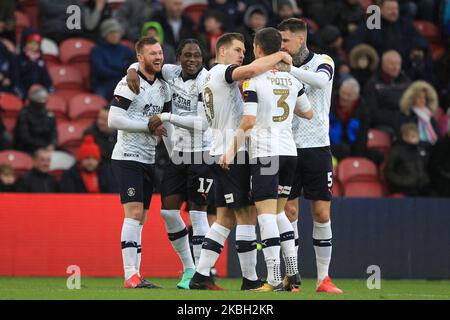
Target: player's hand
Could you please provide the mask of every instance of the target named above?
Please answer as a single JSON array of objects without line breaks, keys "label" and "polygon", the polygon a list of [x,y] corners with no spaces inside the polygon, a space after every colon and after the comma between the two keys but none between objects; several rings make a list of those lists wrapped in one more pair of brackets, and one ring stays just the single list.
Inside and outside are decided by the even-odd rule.
[{"label": "player's hand", "polygon": [[136,70],[133,69],[129,69],[127,72],[126,81],[129,88],[133,93],[138,94],[139,94],[140,90],[140,80]]},{"label": "player's hand", "polygon": [[160,137],[165,136],[163,137],[167,137],[168,136],[166,128],[162,125],[158,126],[154,131],[154,135]]},{"label": "player's hand", "polygon": [[154,133],[157,128],[163,124],[159,115],[153,115],[149,120],[148,124],[148,128],[150,132],[150,133]]},{"label": "player's hand", "polygon": [[225,155],[221,155],[219,159],[219,164],[221,168],[225,170],[229,170],[229,164],[227,159]]},{"label": "player's hand", "polygon": [[291,55],[289,53],[281,51],[282,56],[282,60],[280,60],[286,64],[291,65],[293,64],[293,60]]},{"label": "player's hand", "polygon": [[275,69],[281,72],[290,72],[291,70],[291,65],[289,65],[283,62],[280,62],[275,65]]}]

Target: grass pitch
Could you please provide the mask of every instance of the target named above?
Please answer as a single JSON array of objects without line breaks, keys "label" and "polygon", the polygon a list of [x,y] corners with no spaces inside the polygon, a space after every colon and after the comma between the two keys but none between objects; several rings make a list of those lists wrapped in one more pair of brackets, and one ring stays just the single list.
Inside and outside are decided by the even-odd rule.
[{"label": "grass pitch", "polygon": [[240,292],[241,279],[219,279],[217,283],[228,291],[197,291],[181,290],[176,288],[177,279],[161,278],[148,279],[164,289],[123,289],[123,280],[119,278],[81,278],[81,290],[69,290],[66,286],[67,278],[19,277],[0,277],[0,299],[9,300],[13,299],[76,300],[115,300],[119,299],[144,300],[332,300],[385,300],[389,299],[422,300],[450,300],[450,281],[402,280],[382,280],[380,290],[369,290],[366,285],[366,280],[356,279],[334,279],[335,284],[343,290],[344,294],[339,295],[315,293],[315,279],[303,279],[302,292],[298,293],[283,292],[269,293]]}]

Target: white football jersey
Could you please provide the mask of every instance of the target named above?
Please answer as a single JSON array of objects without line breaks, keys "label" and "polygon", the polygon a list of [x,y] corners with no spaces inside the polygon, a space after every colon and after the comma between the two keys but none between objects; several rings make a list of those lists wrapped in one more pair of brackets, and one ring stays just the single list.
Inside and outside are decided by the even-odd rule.
[{"label": "white football jersey", "polygon": [[322,54],[317,54],[310,52],[310,54],[303,64],[299,66],[302,69],[314,72],[325,72],[329,77],[329,81],[325,88],[321,89],[312,87],[305,83],[305,91],[312,107],[314,115],[311,120],[306,120],[294,115],[293,124],[293,133],[297,148],[309,148],[330,146],[329,131],[329,115],[334,73],[334,61],[328,55]]},{"label": "white football jersey", "polygon": [[245,106],[244,111],[245,115],[256,115],[256,122],[250,133],[250,137],[249,152],[250,158],[274,156],[297,156],[297,150],[292,131],[292,120],[294,115],[294,111],[298,97],[304,94],[304,90],[303,86],[295,77],[288,73],[272,70],[245,81],[243,85]]},{"label": "white football jersey", "polygon": [[[203,100],[206,118],[212,130],[213,138],[210,153],[212,155],[222,155],[228,150],[233,140],[236,130],[239,126],[243,111],[243,99],[237,83],[232,80],[231,76],[232,72],[238,65],[228,65],[218,64],[211,68],[206,78],[203,90]],[[245,150],[245,145],[238,150],[239,151]]]},{"label": "white football jersey", "polygon": [[[129,89],[125,77],[119,82],[114,91],[114,100],[112,105],[118,107],[125,109],[129,118],[134,120],[147,121],[151,117],[162,112],[166,103],[170,102],[171,98],[169,87],[166,82],[156,78],[152,84],[139,72],[140,80],[140,93],[137,95]],[[115,160],[128,160],[151,164],[155,163],[155,148],[157,144],[157,137],[147,132],[129,132],[122,130],[118,130],[116,143],[111,158]]]},{"label": "white football jersey", "polygon": [[[181,66],[168,64],[163,66],[162,71],[163,79],[169,84],[172,94],[172,113],[181,116],[199,116],[199,97],[202,92],[206,76],[209,72],[205,69],[202,69],[196,78],[190,79],[184,81],[181,76],[182,72]],[[190,152],[206,151],[210,149],[212,137],[211,129],[202,132],[200,127],[199,130],[190,130],[176,126],[174,126],[174,130],[172,138],[173,150],[177,151]]]}]

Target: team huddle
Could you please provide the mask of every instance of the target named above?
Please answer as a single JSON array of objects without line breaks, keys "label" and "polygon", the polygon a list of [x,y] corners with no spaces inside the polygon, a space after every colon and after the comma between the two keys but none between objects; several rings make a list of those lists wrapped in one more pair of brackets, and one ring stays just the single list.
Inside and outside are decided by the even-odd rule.
[{"label": "team huddle", "polygon": [[[216,63],[209,71],[204,69],[201,47],[195,39],[184,39],[176,52],[180,65],[165,65],[161,45],[154,38],[141,38],[136,45],[138,62],[130,67],[127,74],[116,87],[108,121],[110,127],[118,130],[118,139],[112,155],[112,166],[120,188],[120,196],[125,216],[121,235],[125,288],[158,288],[140,275],[141,237],[150,204],[153,187],[156,144],[162,139],[171,158],[164,170],[161,187],[162,213],[169,239],[183,266],[183,277],[176,286],[181,289],[223,290],[215,282],[211,272],[232,229],[236,228],[236,245],[243,279],[241,289],[258,292],[281,291],[300,292],[301,280],[298,268],[298,199],[303,190],[304,198],[310,200],[313,218],[313,243],[316,255],[317,275],[317,292],[341,293],[328,276],[332,245],[330,210],[332,179],[332,166],[328,127],[334,65],[331,57],[310,52],[306,45],[306,23],[299,19],[286,19],[276,28],[265,28],[256,33],[254,39],[255,61],[242,67],[245,53],[244,38],[240,33],[226,33],[219,38],[216,45]],[[263,282],[256,273],[257,253],[256,223],[258,223],[263,253],[267,269],[267,279]],[[187,228],[180,214],[183,201],[187,202],[192,229],[193,257],[190,248]],[[207,214],[208,206],[216,208],[216,220],[210,227]],[[280,255],[284,259],[285,270],[282,278]]]}]

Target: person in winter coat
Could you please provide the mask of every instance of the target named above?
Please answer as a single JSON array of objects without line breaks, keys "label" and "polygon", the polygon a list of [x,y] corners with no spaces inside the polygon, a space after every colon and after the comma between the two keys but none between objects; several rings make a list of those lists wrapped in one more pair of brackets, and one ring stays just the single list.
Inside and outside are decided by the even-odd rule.
[{"label": "person in winter coat", "polygon": [[384,173],[387,182],[392,192],[402,193],[408,196],[424,196],[429,194],[430,178],[428,172],[428,162],[429,150],[430,144],[419,141],[419,131],[416,125],[412,123],[408,123],[401,126],[401,135],[402,141],[394,145],[388,158]]},{"label": "person in winter coat", "polygon": [[363,96],[369,108],[371,116],[371,123],[370,127],[383,130],[394,136],[397,134],[400,122],[400,114],[399,102],[403,93],[411,83],[410,79],[402,73],[401,64],[401,56],[395,51],[389,51],[383,54],[381,69],[378,73],[372,76],[367,83],[365,87]]},{"label": "person in winter coat", "polygon": [[17,187],[17,192],[36,193],[54,193],[59,192],[59,186],[57,181],[55,177],[49,173],[50,169],[51,151],[41,148],[36,150],[33,156],[33,167],[31,171],[27,173],[19,179]]},{"label": "person in winter coat", "polygon": [[63,173],[60,184],[61,191],[67,193],[111,193],[115,192],[115,186],[109,166],[101,164],[101,155],[100,150],[94,139],[90,134],[84,138],[83,144],[80,147],[77,159],[77,163],[68,170]]},{"label": "person in winter coat", "polygon": [[100,28],[102,36],[104,40],[100,41],[92,50],[90,54],[91,82],[91,87],[94,93],[103,97],[109,101],[112,99],[114,89],[117,84],[124,75],[128,67],[135,59],[135,55],[133,51],[120,43],[123,31],[119,23],[114,19],[108,19],[103,22]]},{"label": "person in winter coat", "polygon": [[46,89],[39,85],[35,85],[30,88],[28,97],[29,101],[29,105],[20,111],[15,130],[15,143],[16,149],[32,154],[39,148],[45,148],[54,149],[57,143],[57,127],[54,115],[45,108],[48,100],[48,93]]},{"label": "person in winter coat", "polygon": [[351,74],[359,83],[362,88],[364,88],[367,82],[372,75],[377,71],[379,64],[379,57],[375,49],[369,45],[365,44],[359,44],[352,49],[349,55],[349,62]]},{"label": "person in winter coat", "polygon": [[148,21],[151,20],[155,13],[155,6],[151,4],[151,1],[145,0],[126,0],[120,7],[115,10],[114,9],[113,18],[117,19],[121,26],[124,31],[124,38],[130,40],[134,41],[138,40],[141,35],[142,26]]},{"label": "person in winter coat", "polygon": [[412,83],[402,96],[400,103],[401,113],[402,111],[401,123],[407,123],[411,122],[416,124],[418,126],[420,141],[426,142],[432,144],[436,143],[440,136],[439,125],[435,119],[434,115],[438,107],[438,97],[435,89],[431,85],[424,81],[417,81]]},{"label": "person in winter coat", "polygon": [[53,91],[52,80],[48,71],[47,66],[40,48],[41,46],[42,36],[32,28],[27,28],[22,34],[17,66],[18,70],[20,94],[21,98],[25,97],[30,87],[34,84],[39,84],[45,87],[49,93]]},{"label": "person in winter coat", "polygon": [[16,178],[14,170],[14,168],[8,164],[0,164],[0,193],[3,192],[15,192],[17,188]]},{"label": "person in winter coat", "polygon": [[0,41],[0,92],[7,92],[15,94],[20,96],[21,92],[19,86],[19,76],[16,59],[17,59],[16,55],[8,50],[6,46]]},{"label": "person in winter coat", "polygon": [[162,27],[159,22],[153,21],[149,21],[144,24],[142,28],[142,36],[151,37],[155,38],[161,45],[163,50],[164,58],[164,64],[176,64],[176,56],[175,49],[172,45],[165,43],[164,32]]}]

